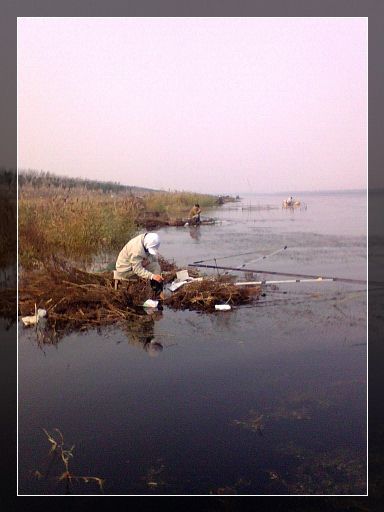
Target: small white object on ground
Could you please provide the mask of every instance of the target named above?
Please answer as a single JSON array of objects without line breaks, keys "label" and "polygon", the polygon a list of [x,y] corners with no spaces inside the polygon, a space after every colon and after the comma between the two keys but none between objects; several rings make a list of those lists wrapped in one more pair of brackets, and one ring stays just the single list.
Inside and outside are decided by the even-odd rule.
[{"label": "small white object on ground", "polygon": [[231,306],[227,304],[222,304],[224,305],[219,304],[217,305],[215,305],[215,310],[226,311],[231,310]]},{"label": "small white object on ground", "polygon": [[154,308],[158,306],[158,301],[150,299],[148,299],[144,302],[143,307],[150,307]]}]

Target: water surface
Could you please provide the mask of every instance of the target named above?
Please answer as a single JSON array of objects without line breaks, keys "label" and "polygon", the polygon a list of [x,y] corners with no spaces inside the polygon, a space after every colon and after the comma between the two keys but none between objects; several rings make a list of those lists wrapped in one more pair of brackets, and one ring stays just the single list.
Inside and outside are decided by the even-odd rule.
[{"label": "water surface", "polygon": [[[63,471],[62,461],[51,459],[49,442],[42,429],[60,428],[67,446],[75,445],[70,463],[72,474],[103,477],[105,494],[205,494],[366,494],[366,294],[365,285],[325,282],[283,284],[265,289],[265,295],[254,305],[208,315],[166,310],[140,325],[119,327],[66,336],[55,345],[38,344],[35,331],[19,328],[19,494],[55,494],[69,492],[57,478]],[[217,264],[234,266],[244,265],[261,270],[293,272],[366,279],[366,198],[365,193],[301,195],[307,210],[282,211],[280,196],[245,196],[241,202],[202,214],[221,220],[212,226],[161,229],[161,254],[183,266],[194,261],[216,258]],[[68,490],[74,494],[96,494],[100,491],[95,482],[78,481]],[[286,250],[265,259],[256,259],[286,246]],[[155,341],[163,346],[162,351],[152,349]],[[269,209],[248,208],[269,205]]]}]

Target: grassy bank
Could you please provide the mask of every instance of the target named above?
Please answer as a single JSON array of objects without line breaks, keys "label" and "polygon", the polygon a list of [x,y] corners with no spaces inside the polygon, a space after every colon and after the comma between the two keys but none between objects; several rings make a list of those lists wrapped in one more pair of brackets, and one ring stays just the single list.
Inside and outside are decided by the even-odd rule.
[{"label": "grassy bank", "polygon": [[171,218],[186,216],[194,203],[198,202],[203,209],[215,206],[221,202],[217,196],[185,192],[141,191],[140,195],[134,194],[130,191],[104,188],[93,189],[83,186],[65,186],[65,182],[58,182],[58,186],[53,186],[51,181],[45,183],[40,179],[33,182],[29,181],[19,182],[19,262],[25,268],[33,268],[54,255],[85,265],[91,261],[94,256],[103,252],[118,252],[128,240],[142,229],[149,228],[153,229],[169,223]]}]

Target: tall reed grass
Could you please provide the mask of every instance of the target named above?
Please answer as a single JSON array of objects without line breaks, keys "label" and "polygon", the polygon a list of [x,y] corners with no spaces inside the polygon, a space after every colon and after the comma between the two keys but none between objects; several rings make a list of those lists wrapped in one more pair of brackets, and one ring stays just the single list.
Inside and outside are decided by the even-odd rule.
[{"label": "tall reed grass", "polygon": [[127,198],[103,200],[90,194],[82,197],[57,197],[49,199],[19,199],[19,262],[23,267],[30,268],[54,255],[86,263],[91,261],[93,255],[103,252],[113,251],[123,246],[135,233],[137,229],[136,219],[138,210],[134,200]]},{"label": "tall reed grass", "polygon": [[120,194],[86,190],[77,188],[72,190],[42,186],[37,188],[23,187],[19,190],[19,262],[23,268],[32,268],[53,255],[88,265],[97,254],[119,251],[127,241],[137,233],[140,227],[145,225],[144,220],[148,212],[161,214],[167,218],[176,213],[188,211],[197,201],[203,209],[218,203],[215,196],[196,194],[185,192],[161,192],[151,193],[138,197],[125,193]]},{"label": "tall reed grass", "polygon": [[152,192],[145,196],[145,203],[147,210],[154,211],[172,213],[176,213],[189,211],[195,203],[199,204],[201,208],[207,208],[212,207],[218,204],[218,200],[216,196],[212,195],[187,192]]}]

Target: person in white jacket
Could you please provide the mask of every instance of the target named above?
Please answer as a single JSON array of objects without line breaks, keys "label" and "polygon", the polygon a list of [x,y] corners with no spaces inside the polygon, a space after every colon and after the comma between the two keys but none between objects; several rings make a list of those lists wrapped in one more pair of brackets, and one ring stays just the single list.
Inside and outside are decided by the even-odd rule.
[{"label": "person in white jacket", "polygon": [[125,279],[129,279],[135,275],[143,279],[149,280],[152,288],[157,292],[161,292],[163,288],[163,279],[158,261],[158,249],[160,245],[160,240],[157,233],[145,233],[137,236],[130,240],[123,248],[120,252],[117,259],[116,264],[117,277]]}]

